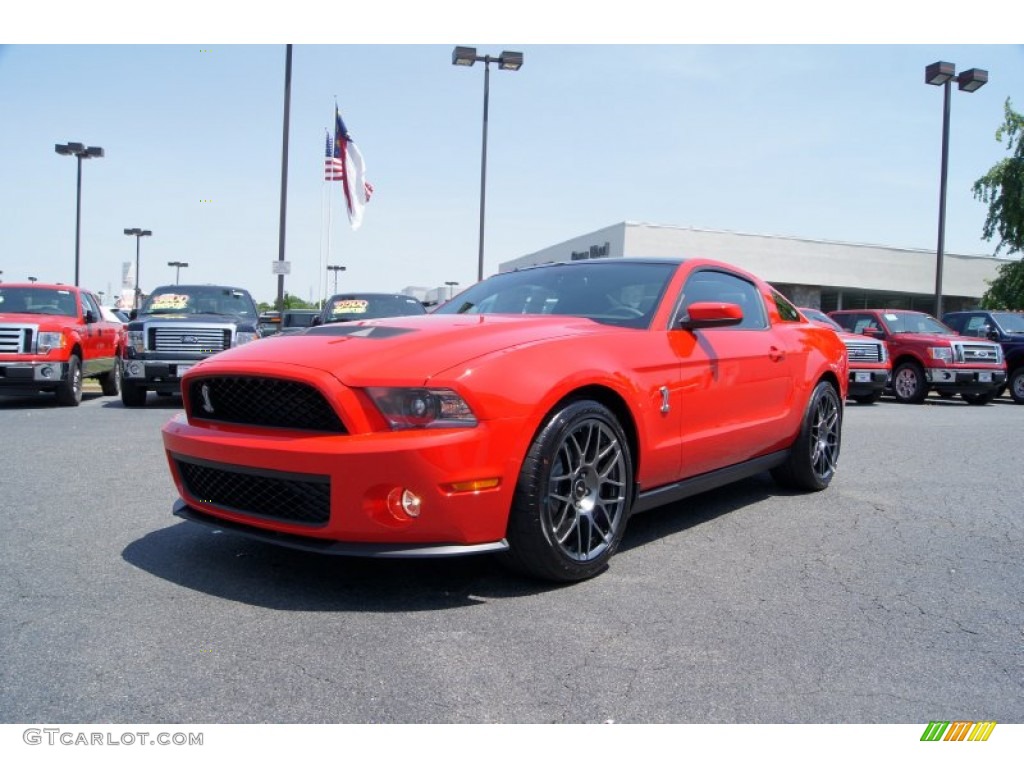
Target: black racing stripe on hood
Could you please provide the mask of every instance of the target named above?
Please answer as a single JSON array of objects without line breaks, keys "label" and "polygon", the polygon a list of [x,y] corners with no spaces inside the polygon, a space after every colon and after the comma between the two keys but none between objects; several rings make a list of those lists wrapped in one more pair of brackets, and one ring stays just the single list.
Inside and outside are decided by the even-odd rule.
[{"label": "black racing stripe on hood", "polygon": [[413,332],[414,329],[383,326],[358,326],[346,324],[332,324],[311,328],[305,331],[305,335],[344,336],[351,336],[380,339],[393,337]]}]

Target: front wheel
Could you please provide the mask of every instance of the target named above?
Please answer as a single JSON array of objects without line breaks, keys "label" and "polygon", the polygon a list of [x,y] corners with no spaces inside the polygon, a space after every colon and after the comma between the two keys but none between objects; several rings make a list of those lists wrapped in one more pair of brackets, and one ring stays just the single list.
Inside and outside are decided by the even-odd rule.
[{"label": "front wheel", "polygon": [[81,363],[77,355],[73,355],[69,358],[65,378],[57,388],[56,393],[57,403],[62,406],[78,406],[82,399],[83,385]]},{"label": "front wheel", "polygon": [[551,416],[534,439],[521,469],[510,513],[507,533],[510,549],[505,555],[506,562],[514,568],[529,575],[554,581],[571,582],[589,578],[602,571],[619,546],[630,513],[633,479],[633,467],[628,441],[615,415],[606,407],[596,401],[582,400],[567,404]]},{"label": "front wheel", "polygon": [[126,407],[140,407],[145,405],[147,392],[145,388],[130,382],[130,380],[122,380],[121,385],[121,396],[122,404]]},{"label": "front wheel", "polygon": [[1010,376],[1009,385],[1010,394],[1015,403],[1020,404],[1024,404],[1024,365],[1013,371]]},{"label": "front wheel", "polygon": [[899,365],[894,372],[892,386],[895,397],[899,402],[918,404],[923,402],[927,394],[927,386],[925,381],[924,372],[920,365],[914,362],[906,362]]},{"label": "front wheel", "polygon": [[868,394],[852,396],[852,399],[858,403],[863,404],[872,404],[880,400],[882,392],[879,390]]},{"label": "front wheel", "polygon": [[834,385],[827,381],[820,381],[814,390],[805,412],[801,429],[785,463],[771,471],[774,479],[781,485],[801,490],[816,491],[826,489],[835,473],[841,446],[842,404]]},{"label": "front wheel", "polygon": [[987,393],[962,393],[961,396],[967,403],[974,405],[984,405],[990,403],[995,397],[995,392],[989,392]]}]

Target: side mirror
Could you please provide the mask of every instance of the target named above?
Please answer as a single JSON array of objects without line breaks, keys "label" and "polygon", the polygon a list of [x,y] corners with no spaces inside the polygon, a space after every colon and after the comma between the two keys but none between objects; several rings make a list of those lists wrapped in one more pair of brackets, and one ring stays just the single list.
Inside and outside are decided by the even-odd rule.
[{"label": "side mirror", "polygon": [[138,311],[137,309],[133,309],[129,312],[128,316],[130,320],[134,320],[137,319],[138,315]]},{"label": "side mirror", "polygon": [[678,320],[678,327],[683,329],[692,330],[707,328],[724,327],[737,325],[743,321],[743,315],[742,308],[736,304],[720,302],[695,302],[687,308],[687,317]]},{"label": "side mirror", "polygon": [[310,327],[317,326],[321,325],[321,319],[319,315],[313,317],[310,324]]},{"label": "side mirror", "polygon": [[989,340],[994,341],[1000,341],[1000,335],[998,330],[989,326],[987,326],[986,336]]},{"label": "side mirror", "polygon": [[91,309],[86,309],[84,316],[84,320],[86,324],[92,324],[97,322],[97,318],[94,313]]},{"label": "side mirror", "polygon": [[880,328],[873,326],[867,326],[860,332],[864,335],[879,339],[884,338],[884,332]]}]

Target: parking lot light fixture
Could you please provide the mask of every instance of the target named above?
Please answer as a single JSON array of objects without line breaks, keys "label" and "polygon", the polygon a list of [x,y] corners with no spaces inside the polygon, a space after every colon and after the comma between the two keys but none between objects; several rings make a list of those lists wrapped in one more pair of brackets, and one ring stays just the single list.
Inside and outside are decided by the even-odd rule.
[{"label": "parking lot light fixture", "polygon": [[941,317],[943,312],[942,295],[943,266],[945,243],[945,222],[946,210],[951,83],[954,77],[957,81],[959,90],[971,93],[982,87],[988,80],[988,71],[975,68],[963,71],[957,76],[954,63],[940,61],[927,65],[925,73],[925,83],[931,85],[942,86],[944,90],[940,181],[939,217],[936,256],[935,305],[934,317]]},{"label": "parking lot light fixture", "polygon": [[487,136],[488,128],[489,78],[489,65],[496,62],[501,70],[517,71],[522,67],[524,58],[522,52],[512,51],[504,51],[498,56],[478,55],[475,47],[455,46],[452,55],[452,64],[456,66],[471,66],[479,60],[485,64],[482,139],[479,225],[478,267],[478,281],[484,278],[484,234],[486,182]]},{"label": "parking lot light fixture", "polygon": [[449,287],[449,301],[453,296],[453,291],[455,286],[459,285],[459,281],[445,281],[445,285]]},{"label": "parking lot light fixture", "polygon": [[334,286],[333,293],[336,294],[338,293],[337,287],[338,273],[341,272],[346,271],[346,267],[339,265],[328,265],[327,268],[329,271],[333,272],[333,276]]},{"label": "parking lot light fixture", "polygon": [[133,308],[138,310],[140,302],[140,282],[139,278],[140,262],[140,242],[142,237],[153,235],[151,231],[138,228],[124,228],[124,234],[128,236],[135,236],[137,241],[136,256],[135,285],[133,303]]},{"label": "parking lot light fixture", "polygon": [[55,145],[55,152],[61,155],[77,157],[76,215],[75,258],[75,285],[78,286],[80,281],[80,233],[81,209],[82,160],[86,159],[104,157],[104,151],[102,147],[91,146],[87,147],[81,143],[73,142],[72,143]]},{"label": "parking lot light fixture", "polygon": [[189,266],[188,262],[176,261],[170,261],[167,266],[175,267],[176,271],[175,284],[177,285],[180,280],[180,268],[186,268]]}]

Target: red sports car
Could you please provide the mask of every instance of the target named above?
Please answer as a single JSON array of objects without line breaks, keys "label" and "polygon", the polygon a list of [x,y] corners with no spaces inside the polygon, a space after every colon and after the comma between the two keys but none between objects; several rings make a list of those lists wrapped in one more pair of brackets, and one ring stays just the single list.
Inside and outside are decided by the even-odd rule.
[{"label": "red sports car", "polygon": [[707,259],[601,259],[539,266],[496,275],[464,291],[432,314],[315,327],[298,336],[276,337],[222,352],[193,367],[181,381],[185,413],[164,426],[163,441],[180,498],[173,511],[181,517],[278,543],[328,553],[389,557],[435,556],[495,552],[520,571],[550,580],[575,581],[600,573],[619,545],[629,516],[768,469],[783,484],[805,490],[823,490],[833,478],[840,451],[842,418],[848,378],[846,349],[834,332],[806,321],[795,307],[766,283],[737,268]]}]

